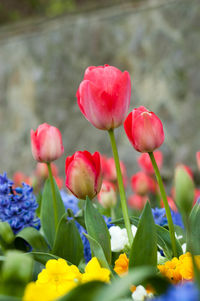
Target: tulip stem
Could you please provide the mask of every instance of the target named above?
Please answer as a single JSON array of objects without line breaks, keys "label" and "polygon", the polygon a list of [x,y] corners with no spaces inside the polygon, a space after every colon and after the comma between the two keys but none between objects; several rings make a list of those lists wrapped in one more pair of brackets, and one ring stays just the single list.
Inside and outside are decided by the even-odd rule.
[{"label": "tulip stem", "polygon": [[176,242],[175,238],[174,225],[172,219],[171,213],[167,199],[166,193],[165,190],[162,179],[160,174],[159,169],[156,162],[153,152],[149,152],[149,155],[154,169],[157,180],[160,190],[161,195],[164,205],[166,213],[166,215],[168,223],[169,230],[172,247],[172,249],[174,257],[177,257]]},{"label": "tulip stem", "polygon": [[131,230],[131,226],[129,218],[127,205],[126,198],[123,181],[120,164],[117,147],[114,133],[113,129],[112,129],[108,131],[110,138],[113,154],[115,162],[119,190],[121,202],[122,211],[125,225],[126,228],[129,241],[131,247],[133,240],[133,235]]},{"label": "tulip stem", "polygon": [[54,215],[55,229],[57,229],[58,221],[57,203],[56,196],[55,187],[53,177],[51,166],[51,165],[50,161],[49,163],[47,163],[49,174],[49,178],[50,180],[52,193],[53,201]]}]

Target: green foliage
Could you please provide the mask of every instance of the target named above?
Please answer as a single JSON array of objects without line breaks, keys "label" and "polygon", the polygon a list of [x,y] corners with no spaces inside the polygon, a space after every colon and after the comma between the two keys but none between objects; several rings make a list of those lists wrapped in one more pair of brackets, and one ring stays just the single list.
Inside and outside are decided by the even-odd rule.
[{"label": "green foliage", "polygon": [[52,253],[67,260],[76,265],[78,265],[83,258],[84,258],[82,241],[74,220],[67,220],[67,214],[64,214],[59,223],[57,231],[54,245]]},{"label": "green foliage", "polygon": [[139,221],[137,231],[131,248],[129,262],[129,267],[145,266],[149,265],[152,266],[156,266],[157,264],[157,240],[156,229],[150,205],[148,201],[147,201],[142,213],[141,217]]},{"label": "green foliage", "polygon": [[102,216],[99,212],[93,205],[91,200],[87,197],[86,199],[85,214],[85,219],[86,229],[89,235],[90,236],[98,242],[101,246],[105,255],[106,259],[109,264],[111,263],[111,250],[110,237],[108,229],[106,224]]},{"label": "green foliage", "polygon": [[[41,214],[41,220],[42,228],[50,246],[53,247],[55,239],[56,233],[55,223],[54,216],[53,198],[52,193],[51,184],[49,179],[47,179],[45,183],[44,189],[42,197]],[[54,179],[54,183],[56,194],[56,203],[58,215],[58,219],[60,222],[60,220],[63,216],[65,213],[65,208],[57,185]]]},{"label": "green foliage", "polygon": [[189,218],[190,241],[194,254],[199,255],[200,253],[200,228],[199,224],[200,220],[200,207],[199,203],[196,203],[191,212]]}]

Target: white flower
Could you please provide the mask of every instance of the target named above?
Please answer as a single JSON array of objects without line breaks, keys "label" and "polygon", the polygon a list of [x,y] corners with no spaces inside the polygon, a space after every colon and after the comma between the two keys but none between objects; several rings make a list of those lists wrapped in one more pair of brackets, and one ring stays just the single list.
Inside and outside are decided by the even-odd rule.
[{"label": "white flower", "polygon": [[118,226],[113,226],[111,227],[110,227],[109,231],[111,238],[111,248],[112,252],[119,252],[123,250],[127,245],[128,247],[128,239],[127,232],[125,228],[122,229]]},{"label": "white flower", "polygon": [[186,244],[185,242],[182,246],[183,253],[185,254],[186,252]]},{"label": "white flower", "polygon": [[137,231],[137,227],[133,225],[132,224],[131,228],[133,236],[134,238]]},{"label": "white flower", "polygon": [[153,297],[153,294],[151,293],[147,293],[146,289],[141,285],[137,286],[135,291],[132,294],[132,299],[135,301],[143,301],[145,300]]}]

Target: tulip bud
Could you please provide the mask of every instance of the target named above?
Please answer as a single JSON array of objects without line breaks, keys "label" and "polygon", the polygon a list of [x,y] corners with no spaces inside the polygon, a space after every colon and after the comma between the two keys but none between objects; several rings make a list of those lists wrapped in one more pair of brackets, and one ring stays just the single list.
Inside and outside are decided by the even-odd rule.
[{"label": "tulip bud", "polygon": [[153,192],[154,194],[156,187],[156,185],[153,179],[149,176],[143,172],[139,172],[132,176],[131,181],[131,186],[133,191],[137,194],[141,195],[145,195],[150,192]]},{"label": "tulip bud", "polygon": [[87,151],[78,151],[72,156],[66,158],[66,165],[65,169],[66,177],[66,186],[77,198],[82,199],[86,199],[87,195],[91,200],[98,194],[101,188],[102,181],[101,170],[100,159],[100,155],[97,151],[92,155]]},{"label": "tulip bud", "polygon": [[148,111],[145,107],[141,106],[141,107],[135,109],[129,114],[124,123],[125,131],[131,143],[136,150],[140,152],[153,152],[157,148],[161,146],[164,140],[164,133],[162,123],[158,117],[152,112]]},{"label": "tulip bud", "polygon": [[197,165],[199,170],[200,170],[200,152],[199,150],[196,154]]},{"label": "tulip bud", "polygon": [[[175,203],[173,199],[169,196],[167,196],[167,200],[170,208],[175,212],[177,212],[178,211]],[[161,202],[161,207],[164,208],[164,203],[162,199],[161,201],[160,204]]]},{"label": "tulip bud", "polygon": [[[101,165],[102,169],[103,179],[107,181],[116,182],[117,180],[117,176],[115,163],[114,158],[106,158],[106,157],[101,155]],[[126,168],[123,162],[120,159],[120,166],[123,179],[124,185],[126,184],[127,178]]]},{"label": "tulip bud", "polygon": [[[47,165],[44,163],[37,163],[36,169],[35,173],[37,177],[44,179],[48,178],[48,174],[49,174]],[[55,177],[59,176],[58,175],[58,170],[57,166],[53,163],[51,163],[52,175]]]},{"label": "tulip bud", "polygon": [[48,125],[49,124],[45,123],[40,125],[39,125],[38,129],[34,132],[35,131],[31,130],[31,141],[32,153],[35,160],[39,162],[43,162],[47,163],[55,160],[62,156],[64,149],[62,141],[62,137],[60,132],[56,127]]},{"label": "tulip bud", "polygon": [[102,206],[102,207],[106,208],[110,208],[116,205],[117,201],[117,198],[114,184],[110,182],[106,181],[103,181],[101,189],[97,197],[98,197],[99,202]]},{"label": "tulip bud", "polygon": [[143,209],[145,205],[147,200],[148,200],[148,196],[144,195],[143,196],[136,194],[131,195],[128,199],[128,203],[130,208],[134,209],[141,210]]},{"label": "tulip bud", "polygon": [[93,66],[87,68],[84,75],[84,78],[79,87],[77,93],[77,99],[79,107],[82,113],[89,122],[93,124],[97,128],[103,130],[108,130],[116,128],[120,126],[123,122],[127,114],[130,105],[131,89],[130,74],[126,71],[122,73],[119,69],[108,65],[95,67]]},{"label": "tulip bud", "polygon": [[194,200],[194,183],[192,178],[188,172],[183,165],[180,165],[176,167],[175,172],[175,201],[177,205],[181,212],[185,215],[189,215],[190,212],[192,208]]},{"label": "tulip bud", "polygon": [[[142,170],[150,174],[154,174],[154,169],[149,156],[147,153],[142,153],[138,159],[138,163]],[[155,160],[159,169],[160,170],[162,166],[163,162],[163,156],[162,152],[157,150],[154,153]]]}]

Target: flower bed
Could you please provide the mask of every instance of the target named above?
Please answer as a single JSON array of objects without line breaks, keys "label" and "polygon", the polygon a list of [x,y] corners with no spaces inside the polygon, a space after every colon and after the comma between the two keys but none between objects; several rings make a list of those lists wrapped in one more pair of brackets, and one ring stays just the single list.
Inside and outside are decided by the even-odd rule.
[{"label": "flower bed", "polygon": [[[171,195],[167,196],[160,172],[163,161],[163,153],[157,150],[164,142],[164,134],[162,122],[155,114],[142,106],[135,108],[128,115],[131,93],[131,83],[129,73],[107,65],[87,69],[77,92],[77,102],[82,113],[90,123],[98,129],[108,131],[114,158],[108,158],[97,151],[93,154],[87,151],[78,151],[65,159],[65,181],[59,176],[57,166],[52,162],[61,157],[64,151],[61,133],[57,128],[46,123],[39,125],[36,131],[31,130],[31,147],[33,156],[37,162],[37,167],[32,176],[28,177],[17,171],[12,182],[5,173],[0,176],[0,243],[1,261],[0,300],[47,301],[68,301],[77,300],[86,301],[170,300],[194,301],[199,300],[200,276],[200,230],[199,226],[200,208],[198,200],[200,193],[195,187],[192,171],[186,165],[178,165],[175,170],[174,185],[171,190]],[[125,166],[119,159],[114,130],[123,124],[126,134],[134,149],[141,154],[138,160],[140,171],[131,177],[130,182],[133,193],[127,200],[125,189],[129,183]],[[200,156],[197,152],[197,163],[200,167]],[[67,192],[62,187],[64,181]]]}]

